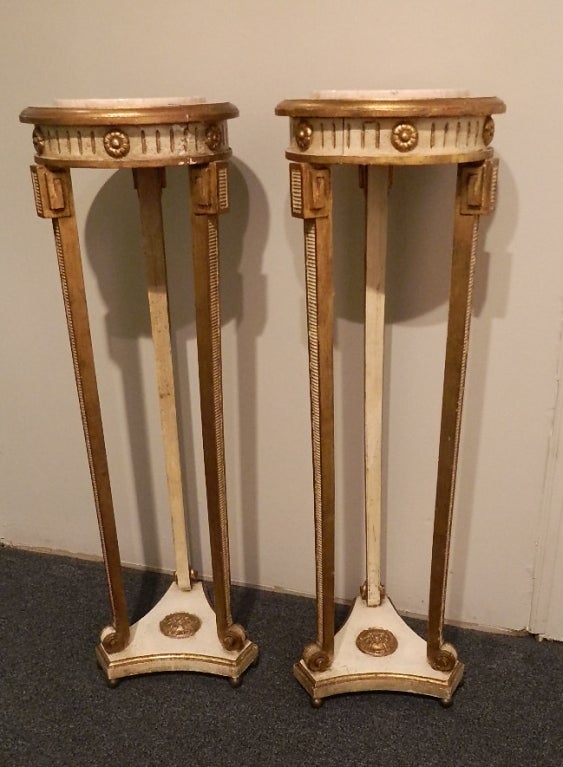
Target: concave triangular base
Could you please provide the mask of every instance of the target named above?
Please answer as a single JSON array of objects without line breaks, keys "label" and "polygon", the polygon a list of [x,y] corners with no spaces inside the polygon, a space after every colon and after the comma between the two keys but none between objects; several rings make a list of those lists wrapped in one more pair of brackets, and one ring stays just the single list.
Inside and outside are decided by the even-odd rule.
[{"label": "concave triangular base", "polygon": [[[294,675],[311,697],[314,705],[319,705],[325,697],[343,693],[365,691],[398,691],[433,696],[441,699],[445,704],[449,703],[463,676],[463,665],[458,661],[451,672],[436,671],[429,665],[426,654],[426,642],[408,627],[396,611],[388,598],[384,597],[380,605],[375,607],[368,607],[362,598],[358,597],[345,624],[335,636],[335,649],[333,661],[329,669],[321,672],[310,671],[302,659],[294,665]],[[396,649],[383,657],[376,657],[359,649],[356,643],[358,637],[362,632],[372,628],[383,629],[393,635],[396,640]]]},{"label": "concave triangular base", "polygon": [[[132,675],[168,671],[195,671],[230,677],[236,683],[241,675],[258,656],[258,647],[249,640],[240,651],[229,651],[222,646],[217,635],[215,614],[208,602],[201,583],[195,583],[190,591],[183,591],[174,583],[154,608],[130,628],[130,642],[124,651],[108,654],[101,643],[96,647],[96,657],[109,681]],[[189,613],[189,620],[197,619],[201,622],[193,635],[181,637],[166,635],[161,628],[161,622],[168,617],[180,614],[180,623],[184,615]]]}]

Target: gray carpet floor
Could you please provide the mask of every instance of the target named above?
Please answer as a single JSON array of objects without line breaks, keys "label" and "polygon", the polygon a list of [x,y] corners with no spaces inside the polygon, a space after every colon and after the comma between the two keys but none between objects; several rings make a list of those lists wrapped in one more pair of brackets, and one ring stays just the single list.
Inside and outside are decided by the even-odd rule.
[{"label": "gray carpet floor", "polygon": [[[292,677],[291,666],[314,633],[314,602],[309,599],[239,588],[234,589],[234,614],[261,648],[260,663],[246,673],[242,687],[233,690],[225,679],[194,673],[153,674],[124,680],[113,690],[108,687],[94,661],[93,649],[108,615],[103,569],[99,564],[0,547],[0,767],[99,767],[153,767],[226,767],[366,765],[393,767],[422,766],[505,767],[563,767],[563,644],[449,628],[447,634],[466,666],[466,681],[447,710],[434,699],[395,693],[370,693],[334,696],[320,710],[312,709],[307,695]],[[126,570],[126,588],[133,621],[141,617],[167,588],[170,578]],[[422,633],[425,625],[414,622],[413,627]],[[338,619],[343,621],[346,611],[340,609]]]}]

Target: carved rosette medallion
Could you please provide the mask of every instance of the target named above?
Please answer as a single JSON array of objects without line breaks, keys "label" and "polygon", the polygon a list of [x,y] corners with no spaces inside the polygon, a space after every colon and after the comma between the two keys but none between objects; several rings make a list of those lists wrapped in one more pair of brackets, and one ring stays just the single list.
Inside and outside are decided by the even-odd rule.
[{"label": "carved rosette medallion", "polygon": [[489,116],[486,119],[483,126],[482,135],[485,146],[489,146],[494,138],[495,126],[493,118]]},{"label": "carved rosette medallion", "polygon": [[298,125],[295,131],[295,140],[298,146],[302,151],[306,151],[311,146],[313,135],[313,127],[308,123],[302,120]]},{"label": "carved rosette medallion", "polygon": [[181,639],[191,637],[198,631],[201,626],[201,621],[198,616],[185,612],[178,612],[167,615],[159,624],[161,633],[168,637],[172,638]]},{"label": "carved rosette medallion", "polygon": [[33,143],[35,150],[38,155],[42,155],[44,150],[45,144],[45,139],[43,134],[40,128],[36,126],[33,131],[32,138]]},{"label": "carved rosette medallion", "polygon": [[402,122],[394,126],[391,133],[391,142],[394,148],[400,152],[408,152],[414,149],[418,143],[418,130],[412,123]]},{"label": "carved rosette medallion", "polygon": [[117,130],[110,130],[104,135],[103,140],[104,147],[107,154],[114,158],[121,158],[127,155],[130,150],[130,142],[128,136],[123,131]]},{"label": "carved rosette medallion", "polygon": [[376,627],[372,627],[361,631],[356,640],[356,644],[359,650],[363,653],[377,657],[382,657],[390,655],[396,651],[398,646],[398,642],[394,634],[388,630]]},{"label": "carved rosette medallion", "polygon": [[219,125],[215,124],[211,124],[206,128],[205,135],[205,142],[208,148],[212,151],[216,151],[222,143],[223,138],[221,129]]}]

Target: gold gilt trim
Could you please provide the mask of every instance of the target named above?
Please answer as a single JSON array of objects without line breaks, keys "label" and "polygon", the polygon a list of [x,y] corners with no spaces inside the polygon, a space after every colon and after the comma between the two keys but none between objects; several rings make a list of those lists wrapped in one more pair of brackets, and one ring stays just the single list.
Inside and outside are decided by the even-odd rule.
[{"label": "gold gilt trim", "polygon": [[237,654],[234,650],[232,659],[218,656],[184,652],[172,653],[153,653],[122,658],[118,658],[109,655],[101,644],[96,647],[96,656],[100,666],[110,678],[165,671],[199,671],[203,673],[214,673],[225,676],[238,675],[242,674],[258,656],[258,648],[255,643],[248,641],[245,647]]},{"label": "gold gilt trim", "polygon": [[502,100],[496,97],[472,97],[466,98],[408,99],[402,100],[308,99],[284,100],[277,105],[274,114],[295,117],[363,117],[367,118],[378,117],[399,117],[469,116],[478,116],[502,113],[506,112],[506,106]]},{"label": "gold gilt trim", "polygon": [[335,164],[368,165],[435,165],[482,161],[493,156],[493,150],[489,148],[485,148],[442,154],[433,154],[429,152],[424,154],[395,153],[391,151],[377,155],[367,155],[325,154],[310,153],[305,156],[289,149],[285,152],[285,156],[288,160],[296,162],[303,162],[304,160],[313,165],[317,164],[326,166]]},{"label": "gold gilt trim", "polygon": [[209,103],[151,107],[110,109],[106,108],[79,108],[30,106],[22,111],[19,118],[21,122],[48,125],[141,125],[164,124],[181,124],[193,122],[211,122],[238,117],[239,109],[229,102]]},{"label": "gold gilt trim", "polygon": [[373,672],[344,674],[337,676],[326,676],[322,678],[317,678],[306,669],[305,665],[302,661],[295,664],[293,668],[294,676],[312,698],[316,700],[335,695],[353,692],[382,691],[405,692],[424,695],[449,701],[462,680],[464,671],[464,665],[458,662],[450,674],[443,680],[416,675],[391,672]]}]

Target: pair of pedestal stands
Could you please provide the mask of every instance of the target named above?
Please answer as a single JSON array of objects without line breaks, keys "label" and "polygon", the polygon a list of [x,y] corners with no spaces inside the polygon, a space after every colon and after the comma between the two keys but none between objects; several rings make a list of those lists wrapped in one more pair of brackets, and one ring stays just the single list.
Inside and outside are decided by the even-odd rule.
[{"label": "pair of pedestal stands", "polygon": [[[290,186],[292,214],[304,220],[313,467],[317,623],[316,640],[307,646],[293,672],[317,706],[329,695],[364,690],[395,690],[435,696],[448,704],[464,673],[454,648],[443,641],[444,606],[479,217],[494,208],[497,167],[490,144],[495,130],[492,115],[506,110],[499,98],[471,97],[462,92],[409,92],[324,92],[308,100],[283,101],[275,111],[290,118]],[[19,118],[34,125],[33,140],[36,153],[32,176],[38,215],[52,220],[79,401],[104,556],[112,617],[95,652],[110,684],[124,676],[166,670],[198,671],[227,676],[235,686],[259,652],[232,616],[222,407],[218,216],[229,208],[227,120],[239,114],[234,105],[184,99],[116,102],[61,102],[53,107],[29,107]],[[454,163],[458,166],[449,313],[432,559],[427,642],[410,630],[398,615],[382,587],[380,569],[381,519],[381,443],[386,235],[389,179],[391,166]],[[176,566],[176,580],[158,604],[134,626],[129,625],[96,380],[70,175],[71,167],[131,168],[138,194]],[[359,166],[366,204],[365,291],[365,480],[366,578],[344,628],[334,635],[334,489],[332,220],[331,165],[344,163]],[[193,258],[202,427],[215,610],[210,607],[189,562],[178,435],[161,204],[165,167],[181,165],[189,167]]]}]

